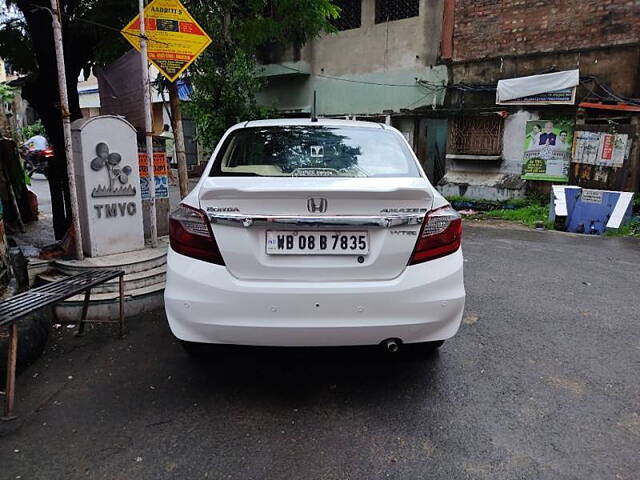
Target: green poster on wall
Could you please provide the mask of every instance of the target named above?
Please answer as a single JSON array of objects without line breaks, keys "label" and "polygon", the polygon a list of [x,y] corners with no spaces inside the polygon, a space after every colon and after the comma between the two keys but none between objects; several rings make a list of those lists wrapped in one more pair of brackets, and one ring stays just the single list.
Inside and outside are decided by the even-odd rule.
[{"label": "green poster on wall", "polygon": [[522,178],[526,180],[540,180],[558,182],[567,182],[569,165],[572,148],[574,128],[574,121],[563,119],[559,120],[536,120],[527,122],[525,131],[523,165],[523,173]]}]

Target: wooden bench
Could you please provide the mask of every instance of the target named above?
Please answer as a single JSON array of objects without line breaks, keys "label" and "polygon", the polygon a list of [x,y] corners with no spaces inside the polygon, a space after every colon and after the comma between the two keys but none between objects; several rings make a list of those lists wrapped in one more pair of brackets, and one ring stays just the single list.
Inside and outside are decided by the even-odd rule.
[{"label": "wooden bench", "polygon": [[[121,337],[124,332],[124,286],[123,282],[124,270],[110,270],[94,269],[26,291],[0,302],[0,328],[7,327],[9,331],[9,342],[7,352],[7,363],[5,385],[4,416],[0,418],[4,420],[10,420],[14,418],[13,413],[15,394],[15,385],[18,333],[18,321],[30,314],[46,307],[54,305],[84,291],[84,300],[77,335],[83,335],[85,323],[118,323]],[[119,278],[119,320],[93,320],[87,319],[91,290],[95,286],[106,282],[117,277]]]}]

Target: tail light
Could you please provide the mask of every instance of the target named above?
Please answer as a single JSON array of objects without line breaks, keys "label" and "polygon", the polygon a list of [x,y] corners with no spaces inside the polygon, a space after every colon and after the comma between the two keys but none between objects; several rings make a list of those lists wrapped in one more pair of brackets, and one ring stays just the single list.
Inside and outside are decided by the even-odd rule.
[{"label": "tail light", "polygon": [[170,214],[170,244],[172,249],[178,253],[193,258],[220,265],[225,265],[219,249],[214,237],[207,217],[205,213],[198,209],[182,204]]},{"label": "tail light", "polygon": [[42,155],[46,158],[50,158],[54,156],[54,152],[53,149],[49,148],[46,149],[42,151]]},{"label": "tail light", "polygon": [[460,215],[450,206],[445,206],[429,212],[425,218],[420,234],[410,261],[409,265],[417,264],[453,253],[460,248],[462,232],[462,224]]}]

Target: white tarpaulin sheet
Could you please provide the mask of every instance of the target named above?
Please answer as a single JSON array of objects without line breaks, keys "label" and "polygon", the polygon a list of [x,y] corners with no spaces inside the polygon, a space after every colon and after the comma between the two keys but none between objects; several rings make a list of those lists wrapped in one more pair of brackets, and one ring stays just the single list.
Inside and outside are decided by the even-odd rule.
[{"label": "white tarpaulin sheet", "polygon": [[552,73],[502,80],[498,80],[497,91],[497,102],[512,100],[548,92],[552,92],[577,86],[579,83],[579,70],[574,70]]}]

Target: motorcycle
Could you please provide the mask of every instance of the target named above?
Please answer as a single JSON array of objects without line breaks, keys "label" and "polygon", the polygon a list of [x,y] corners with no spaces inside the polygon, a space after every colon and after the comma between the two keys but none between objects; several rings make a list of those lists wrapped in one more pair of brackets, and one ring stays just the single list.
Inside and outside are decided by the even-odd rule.
[{"label": "motorcycle", "polygon": [[30,178],[35,173],[39,173],[47,177],[47,169],[49,160],[54,156],[53,148],[49,147],[43,150],[33,151],[26,152],[24,156],[24,168]]}]

